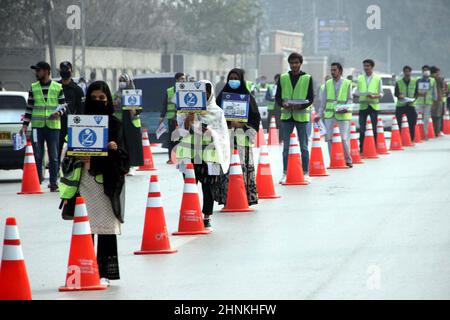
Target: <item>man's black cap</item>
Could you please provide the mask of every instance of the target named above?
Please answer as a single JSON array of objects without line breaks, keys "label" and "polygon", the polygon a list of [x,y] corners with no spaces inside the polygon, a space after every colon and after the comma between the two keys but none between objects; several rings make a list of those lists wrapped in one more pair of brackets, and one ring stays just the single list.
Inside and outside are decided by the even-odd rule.
[{"label": "man's black cap", "polygon": [[68,61],[64,61],[60,63],[59,69],[62,70],[73,69],[72,66],[72,64]]},{"label": "man's black cap", "polygon": [[42,62],[38,62],[37,64],[30,67],[31,69],[38,70],[42,69],[45,70],[51,70],[51,69],[50,65],[46,62],[44,61],[40,61]]}]

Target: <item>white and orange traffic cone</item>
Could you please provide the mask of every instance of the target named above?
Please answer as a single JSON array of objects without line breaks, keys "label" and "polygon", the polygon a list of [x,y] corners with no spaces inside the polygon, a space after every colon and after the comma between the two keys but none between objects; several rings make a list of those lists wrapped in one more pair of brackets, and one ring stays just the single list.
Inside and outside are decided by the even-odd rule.
[{"label": "white and orange traffic cone", "polygon": [[162,203],[160,186],[159,184],[157,175],[152,175],[150,178],[149,190],[148,195],[143,234],[141,246],[141,250],[134,252],[135,255],[158,254],[169,254],[177,252],[176,249],[171,248],[165,220],[164,211]]},{"label": "white and orange traffic cone", "polygon": [[428,139],[431,139],[436,138],[436,134],[435,132],[432,118],[430,116],[428,124],[428,134],[427,132]]},{"label": "white and orange traffic cone", "polygon": [[404,150],[403,146],[402,145],[402,141],[400,132],[396,116],[393,116],[392,122],[391,133],[390,151],[400,151]]},{"label": "white and orange traffic cone", "polygon": [[279,131],[277,127],[276,126],[276,121],[274,116],[272,116],[270,124],[268,140],[268,144],[271,145],[278,145],[280,144],[279,137]]},{"label": "white and orange traffic cone", "polygon": [[321,144],[321,137],[319,128],[315,125],[314,130],[313,139],[310,158],[309,169],[309,175],[318,177],[321,176],[328,176],[324,162],[322,149]]},{"label": "white and orange traffic cone", "polygon": [[99,271],[93,243],[92,234],[89,221],[89,217],[87,211],[85,201],[83,197],[77,197],[75,208],[71,242],[66,279],[65,285],[59,288],[60,292],[75,291],[105,290],[107,286],[100,283]]},{"label": "white and orange traffic cone", "polygon": [[366,125],[366,129],[363,148],[363,158],[371,159],[375,159],[379,158],[378,154],[377,154],[372,125],[370,118],[371,117],[368,117]]},{"label": "white and orange traffic cone", "polygon": [[17,193],[21,195],[24,194],[42,194],[42,192],[39,179],[32,145],[30,141],[27,141],[27,145],[26,148],[23,168],[22,183],[21,192]]},{"label": "white and orange traffic cone", "polygon": [[261,147],[263,145],[267,145],[266,141],[263,126],[261,121],[259,129],[257,136],[256,143],[256,147]]},{"label": "white and orange traffic cone", "polygon": [[354,164],[363,164],[364,162],[361,157],[361,155],[359,149],[359,142],[357,133],[356,128],[356,123],[352,121],[351,126],[351,130],[350,147],[350,151],[353,165]]},{"label": "white and orange traffic cone", "polygon": [[256,210],[249,207],[248,199],[245,185],[243,175],[239,154],[237,149],[235,149],[232,156],[230,165],[228,181],[228,186],[227,197],[225,206],[220,212],[251,212]]},{"label": "white and orange traffic cone", "polygon": [[344,152],[343,148],[342,141],[339,129],[338,124],[335,124],[333,128],[332,145],[331,149],[330,164],[329,169],[348,169],[350,168],[346,165]]},{"label": "white and orange traffic cone", "polygon": [[421,125],[423,125],[422,113],[419,113],[415,126],[414,143],[422,143],[424,139],[423,135],[422,137],[422,132]]},{"label": "white and orange traffic cone", "polygon": [[443,133],[446,135],[450,135],[450,117],[448,109],[447,111],[446,109],[443,121]]},{"label": "white and orange traffic cone", "polygon": [[386,142],[384,130],[384,125],[381,117],[378,117],[377,128],[377,153],[382,155],[389,154],[389,152],[386,145]]},{"label": "white and orange traffic cone", "polygon": [[299,143],[296,134],[292,133],[290,136],[290,143],[289,150],[288,163],[286,177],[286,181],[281,184],[283,185],[307,185],[310,183],[305,180],[304,173],[302,167],[302,163]]},{"label": "white and orange traffic cone", "polygon": [[261,199],[271,199],[280,198],[280,196],[275,193],[275,191],[271,169],[269,156],[267,144],[260,147],[260,151],[261,149],[257,171],[256,181],[258,197]]},{"label": "white and orange traffic cone", "polygon": [[147,130],[143,130],[142,136],[143,154],[144,162],[143,166],[139,167],[138,171],[152,171],[156,170],[153,159],[152,153],[148,136],[148,132]]},{"label": "white and orange traffic cone", "polygon": [[405,147],[410,147],[414,146],[413,142],[411,141],[411,137],[410,133],[409,126],[406,115],[403,115],[402,120],[401,136],[402,140],[402,145]]},{"label": "white and orange traffic cone", "polygon": [[176,236],[193,235],[201,235],[210,233],[213,231],[205,229],[203,219],[200,203],[196,178],[194,168],[192,163],[187,163],[184,181],[183,197],[181,205],[178,231],[171,234]]},{"label": "white and orange traffic cone", "polygon": [[13,216],[6,219],[2,257],[2,261],[0,267],[0,300],[31,300],[32,296],[22,249],[16,220]]}]

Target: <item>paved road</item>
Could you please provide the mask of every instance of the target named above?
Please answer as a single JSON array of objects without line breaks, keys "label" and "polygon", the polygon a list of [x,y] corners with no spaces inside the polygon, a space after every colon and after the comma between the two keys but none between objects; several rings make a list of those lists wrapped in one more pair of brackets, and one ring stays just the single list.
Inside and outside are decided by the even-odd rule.
[{"label": "paved road", "polygon": [[[402,152],[393,153],[378,160],[371,160],[350,170],[333,171],[330,177],[314,178],[311,185],[298,187],[276,187],[282,199],[261,201],[255,213],[233,214],[215,213],[213,222],[214,232],[208,236],[171,237],[171,244],[180,250],[174,255],[136,256],[132,254],[140,245],[144,218],[149,172],[127,178],[126,222],[119,240],[121,280],[114,283],[106,292],[60,293],[56,289],[64,283],[72,223],[60,220],[58,194],[19,196],[20,183],[6,179],[20,178],[21,171],[6,172],[0,170],[0,237],[3,238],[3,227],[5,216],[17,216],[34,299],[336,299],[450,299],[450,137],[447,136]],[[169,232],[176,230],[182,191],[182,179],[173,166],[165,165],[165,155],[155,155]],[[277,182],[281,175],[281,147],[270,148],[274,178]]]}]

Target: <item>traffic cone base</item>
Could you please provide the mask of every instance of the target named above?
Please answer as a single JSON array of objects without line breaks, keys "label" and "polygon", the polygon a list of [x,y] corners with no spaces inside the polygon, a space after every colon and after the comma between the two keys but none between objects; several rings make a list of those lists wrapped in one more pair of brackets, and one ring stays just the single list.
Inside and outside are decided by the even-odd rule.
[{"label": "traffic cone base", "polygon": [[103,290],[107,289],[107,285],[103,285],[99,284],[101,285],[91,286],[77,287],[70,287],[64,286],[59,288],[58,291],[60,292],[64,292],[81,291],[90,291],[99,290]]},{"label": "traffic cone base", "polygon": [[136,255],[140,255],[157,254],[170,254],[175,253],[179,250],[175,249],[166,249],[168,250],[163,250],[145,251],[135,251],[134,254]]}]

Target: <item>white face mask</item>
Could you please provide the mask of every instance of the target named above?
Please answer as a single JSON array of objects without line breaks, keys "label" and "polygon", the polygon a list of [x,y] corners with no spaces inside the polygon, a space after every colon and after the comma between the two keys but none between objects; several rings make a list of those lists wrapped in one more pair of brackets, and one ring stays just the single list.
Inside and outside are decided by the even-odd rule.
[{"label": "white face mask", "polygon": [[431,74],[431,72],[429,71],[424,71],[423,74],[425,77],[429,77]]},{"label": "white face mask", "polygon": [[122,89],[126,88],[127,84],[126,82],[119,82],[119,88]]}]

